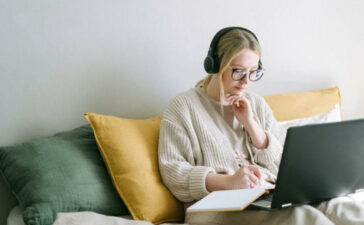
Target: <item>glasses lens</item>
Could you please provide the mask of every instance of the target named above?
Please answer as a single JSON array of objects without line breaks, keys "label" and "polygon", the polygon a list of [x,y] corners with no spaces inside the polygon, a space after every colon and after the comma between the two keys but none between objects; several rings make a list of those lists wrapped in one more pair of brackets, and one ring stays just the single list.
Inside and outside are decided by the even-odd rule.
[{"label": "glasses lens", "polygon": [[253,71],[251,72],[250,76],[250,80],[252,81],[256,81],[260,79],[261,79],[262,75],[263,77],[264,71],[259,69],[255,71]]},{"label": "glasses lens", "polygon": [[232,79],[236,81],[243,79],[246,74],[246,71],[238,69],[237,70],[233,70],[232,75]]}]

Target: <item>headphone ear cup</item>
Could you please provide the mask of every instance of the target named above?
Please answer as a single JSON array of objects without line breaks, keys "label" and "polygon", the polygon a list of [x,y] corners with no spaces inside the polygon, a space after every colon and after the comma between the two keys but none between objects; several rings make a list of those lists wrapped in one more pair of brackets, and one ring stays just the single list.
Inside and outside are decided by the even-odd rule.
[{"label": "headphone ear cup", "polygon": [[206,72],[209,73],[213,73],[214,69],[214,61],[213,57],[212,57],[208,55],[205,59],[204,62],[204,67]]},{"label": "headphone ear cup", "polygon": [[204,67],[206,72],[210,74],[218,73],[219,71],[219,66],[220,66],[218,57],[216,55],[214,56],[210,56],[212,55],[208,54],[204,61]]}]

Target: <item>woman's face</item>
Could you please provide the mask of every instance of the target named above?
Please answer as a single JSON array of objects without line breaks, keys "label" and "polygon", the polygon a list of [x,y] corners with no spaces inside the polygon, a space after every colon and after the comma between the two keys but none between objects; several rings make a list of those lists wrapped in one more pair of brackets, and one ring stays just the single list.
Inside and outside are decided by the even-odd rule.
[{"label": "woman's face", "polygon": [[[226,71],[222,74],[223,85],[224,85],[225,96],[230,94],[231,95],[240,95],[246,90],[250,87],[251,82],[249,79],[249,75],[250,71],[255,71],[258,67],[259,57],[257,53],[249,49],[244,49],[235,57],[237,58],[233,59]],[[242,80],[238,81],[233,80],[231,74],[232,76],[232,69],[241,69],[246,70],[247,74]]]}]

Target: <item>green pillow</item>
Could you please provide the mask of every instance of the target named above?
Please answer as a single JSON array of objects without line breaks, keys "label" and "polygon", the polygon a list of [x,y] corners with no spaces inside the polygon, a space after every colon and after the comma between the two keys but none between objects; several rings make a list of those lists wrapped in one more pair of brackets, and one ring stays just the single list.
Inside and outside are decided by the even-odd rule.
[{"label": "green pillow", "polygon": [[92,211],[108,215],[123,215],[130,214],[114,188],[98,149],[93,132],[90,125],[85,125],[73,130],[60,133],[53,136],[38,138],[25,143],[6,147],[0,147],[0,171],[5,180],[18,200],[23,212],[23,218],[25,223],[29,225],[50,225],[54,222],[55,216],[59,212]]}]

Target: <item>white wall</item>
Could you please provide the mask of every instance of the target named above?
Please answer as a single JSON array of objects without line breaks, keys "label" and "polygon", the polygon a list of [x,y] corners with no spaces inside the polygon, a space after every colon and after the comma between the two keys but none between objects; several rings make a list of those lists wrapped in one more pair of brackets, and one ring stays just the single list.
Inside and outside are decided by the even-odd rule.
[{"label": "white wall", "polygon": [[120,1],[83,0],[65,1],[58,0],[50,1],[0,0],[0,145],[12,144],[43,135],[48,135],[87,123],[82,114],[89,111],[133,118],[143,118],[161,115],[169,99],[178,93],[191,87],[205,75],[202,64],[212,37],[221,28],[227,26],[242,26],[253,30],[258,37],[263,49],[262,61],[267,69],[266,76],[252,88],[261,95],[276,93],[307,90],[337,86],[341,89],[344,119],[360,118],[364,117],[363,95],[364,69],[362,61],[364,49],[364,25],[364,0],[309,0],[303,1],[281,0],[277,1],[205,0],[184,1],[180,0]]}]

